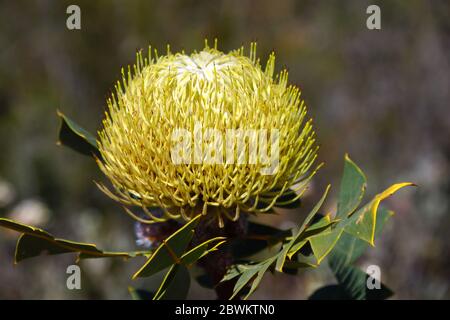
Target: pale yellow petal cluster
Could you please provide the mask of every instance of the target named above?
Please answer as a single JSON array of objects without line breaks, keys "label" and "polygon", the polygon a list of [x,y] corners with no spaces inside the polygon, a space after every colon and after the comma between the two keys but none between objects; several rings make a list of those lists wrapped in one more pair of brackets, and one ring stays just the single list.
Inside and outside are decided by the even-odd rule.
[{"label": "pale yellow petal cluster", "polygon": [[[241,212],[266,212],[280,201],[280,195],[295,191],[298,199],[314,173],[313,166],[317,150],[311,121],[306,118],[306,107],[298,88],[288,84],[288,75],[285,70],[274,77],[275,55],[271,54],[264,69],[256,57],[256,45],[252,43],[249,56],[244,55],[243,48],[225,54],[217,49],[217,44],[212,48],[206,44],[202,51],[188,55],[183,52],[174,54],[168,49],[167,55],[159,56],[150,50],[147,58],[138,52],[136,65],[123,74],[123,81],[116,84],[116,92],[108,101],[108,108],[98,140],[102,161],[98,161],[99,166],[112,184],[112,191],[99,184],[100,188],[112,198],[128,207],[139,206],[149,215],[145,222],[155,222],[182,217],[187,220],[199,213],[216,215],[221,225],[224,217],[236,220]],[[262,174],[263,163],[196,163],[174,164],[171,155],[174,145],[172,137],[174,130],[182,128],[192,132],[192,144],[198,143],[195,128],[199,124],[204,128],[212,128],[224,134],[231,129],[278,130],[279,161],[274,174]],[[161,207],[165,212],[164,216],[154,216],[151,207]],[[225,143],[221,142],[215,149],[221,151]],[[294,185],[296,190],[288,191]]]}]

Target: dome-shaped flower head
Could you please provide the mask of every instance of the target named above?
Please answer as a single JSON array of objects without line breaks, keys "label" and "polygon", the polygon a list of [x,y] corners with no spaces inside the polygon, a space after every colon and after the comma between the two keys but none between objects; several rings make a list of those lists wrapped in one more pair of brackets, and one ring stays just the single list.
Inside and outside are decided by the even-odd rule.
[{"label": "dome-shaped flower head", "polygon": [[[148,219],[136,218],[149,223],[181,218],[187,220],[200,213],[217,218],[220,226],[225,218],[236,220],[241,213],[263,213],[278,205],[285,205],[298,199],[315,171],[312,167],[316,157],[317,148],[311,121],[306,118],[306,107],[298,88],[288,84],[288,74],[286,69],[274,77],[275,55],[271,54],[263,68],[256,56],[256,45],[252,43],[249,55],[245,55],[243,48],[226,53],[219,51],[216,44],[212,49],[205,42],[205,49],[187,56],[184,52],[173,54],[168,47],[167,55],[159,56],[150,50],[147,58],[138,52],[136,65],[126,73],[122,69],[123,81],[116,84],[116,92],[108,101],[108,110],[99,135],[98,146],[103,159],[98,161],[99,166],[112,183],[113,191],[99,185],[104,192],[124,205],[129,213],[133,215],[129,208],[137,205],[148,215]],[[152,214],[153,207],[160,207],[165,214]]]}]

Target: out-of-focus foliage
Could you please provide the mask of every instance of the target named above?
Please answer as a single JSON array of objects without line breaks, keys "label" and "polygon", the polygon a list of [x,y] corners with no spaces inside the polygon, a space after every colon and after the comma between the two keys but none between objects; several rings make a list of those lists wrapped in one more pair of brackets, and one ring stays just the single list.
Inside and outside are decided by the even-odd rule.
[{"label": "out-of-focus foliage", "polygon": [[[448,107],[450,80],[449,45],[450,41],[449,4],[444,0],[383,1],[380,5],[382,12],[382,31],[370,31],[365,28],[366,10],[371,1],[245,1],[69,1],[44,0],[35,2],[3,1],[0,5],[0,146],[0,215],[35,225],[68,238],[92,241],[102,248],[129,249],[134,247],[133,222],[116,205],[103,196],[91,181],[102,179],[95,163],[55,144],[59,123],[54,115],[56,107],[76,119],[92,132],[99,128],[106,100],[119,76],[119,67],[134,62],[136,49],[145,48],[150,44],[165,50],[166,43],[171,43],[175,50],[201,47],[204,38],[220,38],[220,49],[227,50],[256,39],[262,58],[275,48],[279,62],[289,67],[290,79],[301,87],[317,128],[318,139],[322,144],[321,160],[326,162],[302,206],[309,207],[316,202],[325,183],[338,184],[343,154],[348,151],[364,169],[370,181],[369,193],[384,188],[392,181],[416,181],[420,186],[415,193],[403,192],[390,201],[390,207],[398,214],[385,229],[376,250],[369,250],[360,263],[380,265],[383,280],[396,292],[395,298],[449,298],[450,244],[447,240],[450,223],[449,207],[450,111]],[[45,265],[26,260],[13,268],[10,258],[15,248],[8,234],[0,233],[1,298],[128,298],[127,285],[135,285],[119,275],[137,270],[144,263],[137,258],[126,264],[118,259],[97,259],[82,261],[83,289],[77,292],[66,289],[66,267],[74,262],[71,256],[49,257]],[[306,297],[335,277],[326,267],[320,268],[296,278],[289,276],[265,277],[253,298],[295,298]],[[82,11],[82,30],[68,31],[65,26],[67,5],[77,3]],[[278,216],[266,217],[266,222],[284,229],[291,225],[285,220],[299,221],[299,208]],[[191,295],[200,298],[210,296],[193,284]],[[143,284],[160,282],[149,278]],[[107,272],[111,277],[99,278]]]}]

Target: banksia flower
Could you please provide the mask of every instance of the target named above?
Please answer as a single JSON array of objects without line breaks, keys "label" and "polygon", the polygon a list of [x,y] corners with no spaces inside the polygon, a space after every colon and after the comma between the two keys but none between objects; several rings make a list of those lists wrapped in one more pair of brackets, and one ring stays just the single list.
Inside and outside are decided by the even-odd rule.
[{"label": "banksia flower", "polygon": [[[181,218],[187,220],[200,213],[216,218],[222,227],[224,219],[238,220],[240,213],[263,213],[278,205],[284,205],[299,199],[316,169],[312,167],[316,158],[317,148],[311,121],[306,118],[306,107],[298,88],[288,84],[288,74],[286,69],[274,77],[275,55],[271,54],[263,69],[256,55],[256,45],[252,43],[249,56],[244,55],[243,48],[225,54],[217,49],[217,41],[212,49],[205,41],[205,49],[190,55],[183,53],[171,53],[168,47],[166,55],[159,56],[150,49],[147,58],[140,51],[132,71],[129,66],[127,74],[122,68],[123,81],[116,84],[116,93],[107,101],[108,107],[102,128],[99,132],[98,144],[102,159],[97,161],[100,168],[113,185],[111,190],[99,183],[101,190],[115,200],[123,204],[129,214],[145,224]],[[149,217],[143,218],[132,213],[132,207],[139,207]],[[154,207],[162,208],[163,214],[154,214]]]}]

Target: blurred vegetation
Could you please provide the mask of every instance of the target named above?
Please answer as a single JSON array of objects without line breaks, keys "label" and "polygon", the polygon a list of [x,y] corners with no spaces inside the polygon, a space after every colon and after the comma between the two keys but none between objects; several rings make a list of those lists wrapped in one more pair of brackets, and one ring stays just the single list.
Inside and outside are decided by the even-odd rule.
[{"label": "blurred vegetation", "polygon": [[[336,192],[342,169],[342,156],[347,151],[368,175],[369,195],[395,181],[415,181],[421,187],[413,193],[408,191],[389,202],[396,214],[375,248],[361,262],[380,265],[383,279],[396,293],[395,298],[450,298],[450,245],[448,241],[450,184],[450,5],[446,0],[426,1],[374,1],[381,6],[382,28],[379,32],[366,29],[366,8],[373,1],[307,1],[285,0],[275,1],[180,1],[52,1],[2,1],[0,7],[0,214],[43,226],[57,236],[94,243],[105,249],[136,249],[132,221],[123,213],[122,209],[98,191],[92,181],[104,179],[93,161],[54,144],[59,124],[56,115],[57,108],[93,132],[100,127],[106,100],[120,74],[120,67],[134,62],[136,50],[153,45],[163,53],[168,43],[173,51],[201,49],[205,38],[218,38],[220,49],[227,51],[256,40],[260,57],[264,58],[274,49],[277,55],[278,67],[288,66],[291,81],[301,88],[315,122],[321,147],[320,158],[327,163],[316,178],[305,202],[306,207],[317,200],[324,185],[331,181]],[[29,298],[128,298],[129,277],[139,264],[103,260],[82,262],[82,291],[66,290],[66,267],[73,262],[73,257],[36,258],[14,267],[11,259],[16,235],[2,232],[0,236],[0,299]],[[306,272],[303,276],[293,278],[288,276],[266,277],[253,298],[303,298],[333,278],[323,270]],[[66,28],[66,7],[78,3],[82,12],[82,30],[72,32]],[[303,209],[266,221],[281,227],[290,227],[289,221],[299,222]],[[195,286],[190,296],[200,298],[209,297]]]}]

